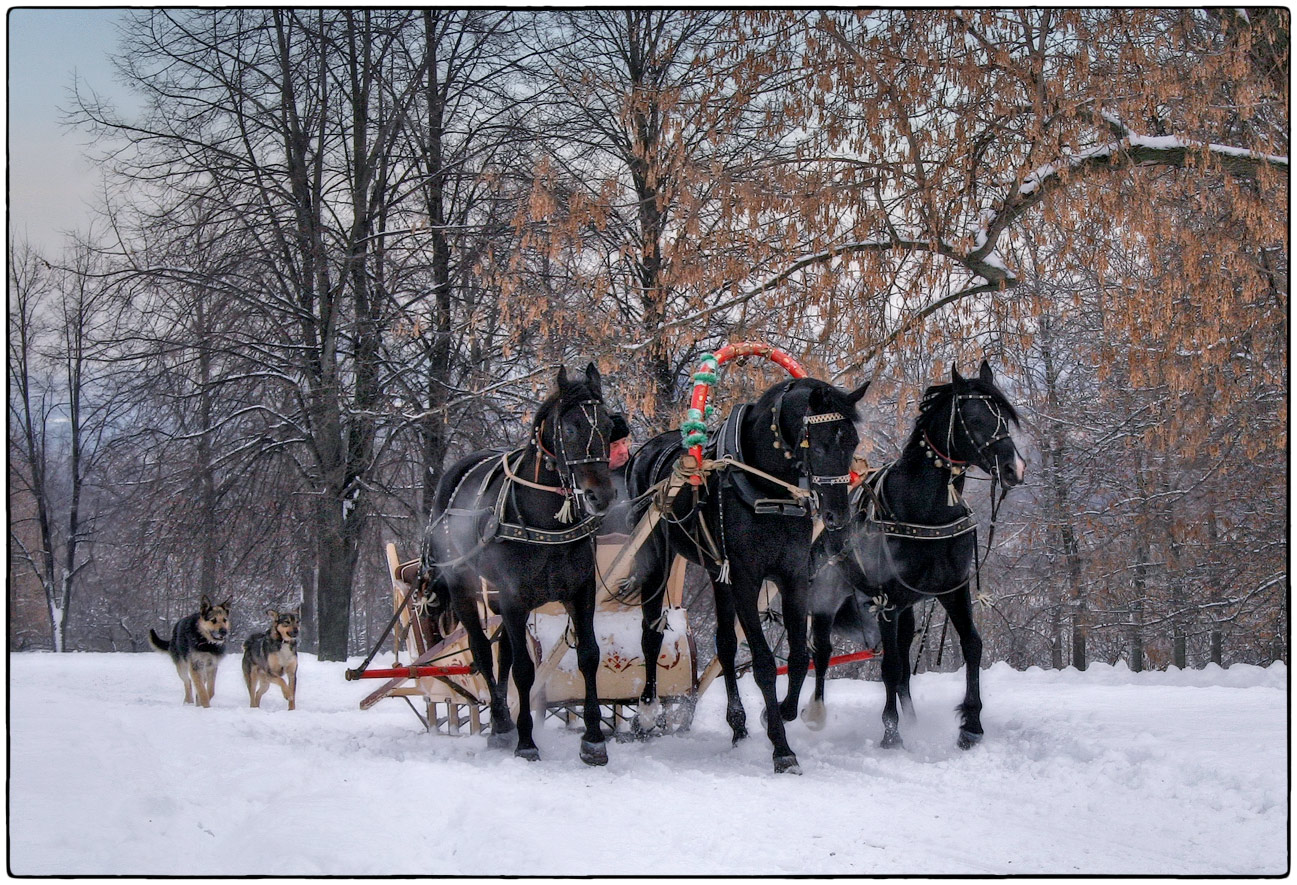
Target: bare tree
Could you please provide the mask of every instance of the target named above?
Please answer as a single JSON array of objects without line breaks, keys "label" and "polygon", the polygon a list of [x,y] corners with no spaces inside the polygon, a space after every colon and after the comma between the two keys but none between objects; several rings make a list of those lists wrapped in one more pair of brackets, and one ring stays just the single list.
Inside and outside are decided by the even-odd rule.
[{"label": "bare tree", "polygon": [[9,245],[10,303],[7,355],[10,380],[10,500],[17,513],[32,512],[33,527],[21,521],[10,521],[10,540],[19,562],[37,576],[44,592],[53,650],[67,651],[69,614],[97,527],[93,502],[88,499],[91,478],[112,439],[115,412],[120,406],[111,389],[112,379],[104,369],[105,349],[113,346],[111,319],[104,287],[93,272],[91,254],[85,250],[75,251],[70,268],[55,268],[28,248]]}]

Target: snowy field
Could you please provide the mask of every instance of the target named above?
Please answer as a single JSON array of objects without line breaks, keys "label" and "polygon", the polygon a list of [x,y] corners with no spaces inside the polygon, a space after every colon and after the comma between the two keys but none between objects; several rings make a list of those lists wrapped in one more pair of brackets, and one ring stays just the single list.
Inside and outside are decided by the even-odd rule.
[{"label": "snowy field", "polygon": [[[296,712],[271,688],[260,710],[248,709],[237,657],[224,662],[211,710],[181,706],[182,688],[170,661],[160,654],[9,655],[9,870],[16,875],[312,875],[925,874],[1002,875],[1054,874],[1273,875],[1288,871],[1287,672],[1283,665],[1140,674],[1100,665],[1086,672],[1017,672],[998,664],[983,675],[986,740],[969,753],[954,748],[963,674],[920,674],[912,684],[919,721],[904,728],[905,750],[880,749],[882,684],[834,679],[829,686],[827,727],[818,734],[795,722],[788,733],[805,774],[775,776],[763,732],[731,749],[719,683],[703,697],[691,732],[644,743],[612,743],[608,767],[591,770],[576,759],[579,735],[550,720],[536,735],[544,759],[533,765],[487,748],[485,738],[426,735],[403,701],[393,699],[361,712],[357,702],[377,684],[344,682],[343,666],[304,657]],[[749,676],[743,684],[751,724],[757,724],[760,702]]]}]

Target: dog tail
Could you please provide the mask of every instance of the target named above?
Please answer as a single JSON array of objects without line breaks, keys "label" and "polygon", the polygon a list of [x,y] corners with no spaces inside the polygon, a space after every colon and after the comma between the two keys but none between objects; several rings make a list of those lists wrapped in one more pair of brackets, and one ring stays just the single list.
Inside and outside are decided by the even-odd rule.
[{"label": "dog tail", "polygon": [[157,634],[155,630],[150,629],[149,634],[150,645],[157,651],[165,653],[169,653],[170,649],[170,642],[164,639]]}]

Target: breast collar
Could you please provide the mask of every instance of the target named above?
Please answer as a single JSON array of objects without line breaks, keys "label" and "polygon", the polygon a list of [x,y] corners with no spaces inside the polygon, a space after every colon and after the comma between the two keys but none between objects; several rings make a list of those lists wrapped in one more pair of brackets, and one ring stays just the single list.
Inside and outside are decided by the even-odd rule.
[{"label": "breast collar", "polygon": [[875,471],[853,490],[850,497],[851,511],[860,513],[869,530],[888,536],[920,540],[945,540],[975,531],[977,527],[976,517],[967,503],[961,497],[960,501],[965,513],[952,522],[938,525],[930,525],[902,522],[894,519],[885,499],[884,481],[894,462]]}]

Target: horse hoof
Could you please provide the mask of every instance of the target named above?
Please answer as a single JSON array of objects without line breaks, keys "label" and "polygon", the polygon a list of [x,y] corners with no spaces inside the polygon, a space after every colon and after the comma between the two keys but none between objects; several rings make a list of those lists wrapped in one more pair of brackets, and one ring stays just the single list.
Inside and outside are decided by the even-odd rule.
[{"label": "horse hoof", "polygon": [[524,748],[520,747],[515,750],[515,756],[526,760],[530,762],[539,762],[540,756],[538,748],[534,747]]},{"label": "horse hoof", "polygon": [[778,774],[783,773],[801,775],[802,771],[799,766],[795,755],[790,754],[786,756],[774,756],[774,771]]},{"label": "horse hoof", "polygon": [[786,702],[779,705],[780,715],[784,722],[793,722],[797,717],[797,711],[795,702],[791,703]]},{"label": "horse hoof", "polygon": [[585,764],[593,766],[602,766],[607,764],[608,758],[606,743],[602,742],[598,743],[587,741],[583,739],[580,746],[580,758]]},{"label": "horse hoof", "polygon": [[904,747],[903,741],[901,737],[898,733],[888,733],[883,736],[880,746],[885,749],[898,749]]},{"label": "horse hoof", "polygon": [[823,702],[812,700],[803,711],[801,715],[802,720],[811,731],[820,731],[825,727],[826,721],[826,709]]},{"label": "horse hoof", "polygon": [[656,700],[650,704],[640,703],[635,716],[632,721],[632,728],[639,733],[646,734],[651,731],[660,724],[663,717],[663,710],[660,702]]},{"label": "horse hoof", "polygon": [[733,729],[732,746],[737,746],[740,741],[745,739],[749,736],[746,727],[741,726]]},{"label": "horse hoof", "polygon": [[962,750],[968,750],[980,743],[983,737],[983,733],[976,733],[961,729],[957,743],[958,748]]},{"label": "horse hoof", "polygon": [[506,750],[513,746],[514,741],[512,735],[507,732],[499,732],[492,731],[488,737],[488,748],[494,750]]}]

